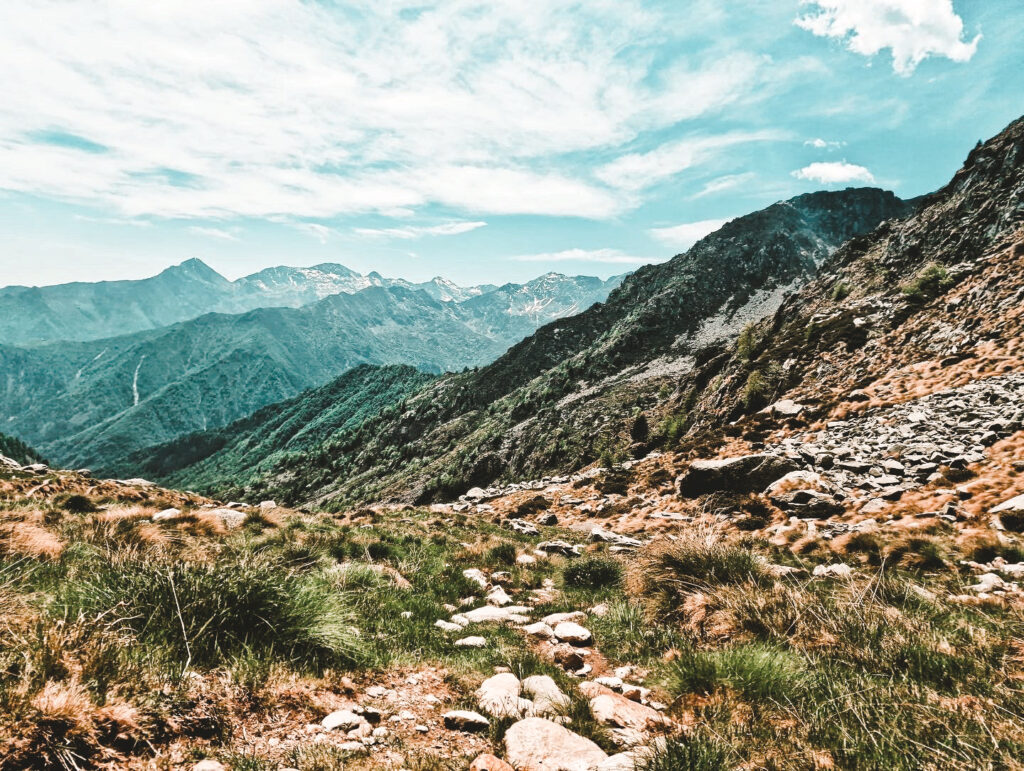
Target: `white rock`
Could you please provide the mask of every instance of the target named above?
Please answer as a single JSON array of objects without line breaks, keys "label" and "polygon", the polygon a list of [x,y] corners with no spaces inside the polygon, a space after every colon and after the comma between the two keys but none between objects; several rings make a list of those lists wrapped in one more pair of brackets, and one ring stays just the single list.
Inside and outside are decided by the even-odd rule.
[{"label": "white rock", "polygon": [[520,698],[521,684],[517,677],[510,673],[500,673],[489,678],[483,682],[476,692],[477,704],[482,710],[495,717],[520,717],[533,705],[528,700]]},{"label": "white rock", "polygon": [[357,728],[365,722],[362,717],[349,710],[336,710],[325,717],[321,722],[323,728],[329,730],[339,729],[343,731],[348,731]]},{"label": "white rock", "polygon": [[475,583],[482,588],[486,589],[488,585],[488,580],[481,570],[476,568],[471,568],[463,570],[463,576]]},{"label": "white rock", "polygon": [[226,528],[232,529],[239,527],[245,522],[247,515],[244,511],[226,508],[217,508],[206,512],[219,518]]},{"label": "white rock", "polygon": [[499,607],[508,605],[512,603],[512,599],[501,586],[496,586],[487,593],[486,600],[488,604]]},{"label": "white rock", "polygon": [[271,500],[264,500],[259,503],[259,508],[264,511],[276,509],[277,505],[275,501]]},{"label": "white rock", "polygon": [[506,760],[516,769],[536,769],[540,771],[593,771],[609,757],[593,742],[574,733],[558,723],[542,718],[527,718],[512,725],[505,733]]},{"label": "white rock", "polygon": [[448,632],[462,632],[462,626],[461,625],[440,619],[435,622],[435,627],[439,628],[443,631]]},{"label": "white rock", "polygon": [[[527,606],[508,606],[501,608],[490,606],[485,606],[459,615],[469,623],[500,622],[507,622],[523,624],[531,622],[530,616],[524,614],[530,610]],[[457,622],[455,616],[452,620]]]},{"label": "white rock", "polygon": [[554,679],[546,675],[534,675],[524,679],[521,684],[523,692],[532,699],[533,706],[529,713],[533,716],[546,716],[563,714],[571,703],[569,697],[561,691]]},{"label": "white rock", "polygon": [[517,564],[522,565],[531,565],[537,563],[537,558],[532,555],[528,554],[520,554],[516,560]]},{"label": "white rock", "polygon": [[543,622],[553,627],[560,623],[568,621],[578,621],[586,618],[586,614],[581,611],[574,611],[572,612],[551,614],[543,618]]},{"label": "white rock", "polygon": [[622,678],[605,676],[606,677],[601,677],[595,678],[595,682],[600,684],[615,691],[621,691],[623,687],[623,683]]},{"label": "white rock", "polygon": [[486,731],[490,724],[488,718],[474,711],[462,710],[456,710],[445,713],[442,717],[445,727],[451,730],[457,730],[470,732],[481,731]]},{"label": "white rock", "polygon": [[200,761],[192,766],[192,771],[227,771],[226,767],[218,761],[211,759],[207,759]]},{"label": "white rock", "polygon": [[586,645],[590,643],[592,639],[592,635],[590,631],[575,622],[569,621],[563,621],[555,626],[553,631],[555,636],[558,640],[576,645]]},{"label": "white rock", "polygon": [[819,565],[814,568],[813,575],[817,577],[833,577],[846,578],[852,576],[853,572],[852,568],[848,565],[844,563],[836,563],[828,565]]},{"label": "white rock", "polygon": [[1020,512],[1024,512],[1024,494],[1022,494],[1006,501],[998,505],[990,510],[990,513],[997,514],[1007,511]]},{"label": "white rock", "polygon": [[453,644],[457,647],[468,648],[475,648],[477,649],[486,647],[488,643],[485,638],[478,636],[471,636],[454,641],[456,642]]},{"label": "white rock", "polygon": [[551,627],[547,623],[540,621],[533,624],[528,625],[522,628],[528,635],[542,639],[551,639],[554,633]]},{"label": "white rock", "polygon": [[174,519],[182,514],[181,510],[176,508],[168,508],[156,513],[152,516],[152,520],[156,522]]}]

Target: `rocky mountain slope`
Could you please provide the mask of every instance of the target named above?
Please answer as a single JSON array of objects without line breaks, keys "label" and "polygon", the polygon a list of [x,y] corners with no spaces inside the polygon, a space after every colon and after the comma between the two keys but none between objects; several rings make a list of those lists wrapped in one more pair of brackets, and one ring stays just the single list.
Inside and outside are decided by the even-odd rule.
[{"label": "rocky mountain slope", "polygon": [[545,276],[523,285],[461,287],[441,277],[420,283],[384,277],[374,271],[364,276],[340,264],[326,263],[306,268],[272,267],[230,282],[199,259],[191,259],[144,280],[69,284],[41,287],[0,287],[0,344],[23,346],[58,341],[89,341],[160,328],[199,317],[210,312],[236,314],[267,307],[300,307],[339,293],[352,293],[375,287],[421,290],[438,302],[462,302],[501,290],[492,303],[479,301],[474,316],[486,317],[485,334],[512,344],[542,324],[600,302],[621,280],[621,276],[605,281],[587,277]]},{"label": "rocky mountain slope", "polygon": [[[267,474],[259,487],[291,501],[322,500],[359,489],[361,494],[424,497],[455,494],[469,486],[549,469],[578,467],[598,457],[620,425],[630,419],[642,399],[653,399],[662,385],[693,369],[700,351],[714,341],[727,340],[748,321],[776,309],[786,291],[807,280],[836,247],[852,235],[868,231],[883,219],[904,215],[909,207],[889,193],[872,189],[805,195],[735,220],[667,263],[645,267],[628,277],[604,304],[545,326],[483,369],[442,379],[408,400],[407,409],[375,418],[359,429],[334,436],[330,446]],[[600,414],[607,401],[614,403],[614,415]],[[174,478],[191,482],[187,470]]]}]

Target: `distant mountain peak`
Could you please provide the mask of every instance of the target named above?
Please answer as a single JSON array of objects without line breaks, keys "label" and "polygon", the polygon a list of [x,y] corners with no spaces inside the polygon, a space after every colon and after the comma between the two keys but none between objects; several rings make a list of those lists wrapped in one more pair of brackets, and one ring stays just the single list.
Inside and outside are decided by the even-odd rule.
[{"label": "distant mountain peak", "polygon": [[167,268],[159,275],[183,276],[194,279],[220,283],[229,283],[227,279],[212,268],[199,258],[190,258],[176,265]]}]

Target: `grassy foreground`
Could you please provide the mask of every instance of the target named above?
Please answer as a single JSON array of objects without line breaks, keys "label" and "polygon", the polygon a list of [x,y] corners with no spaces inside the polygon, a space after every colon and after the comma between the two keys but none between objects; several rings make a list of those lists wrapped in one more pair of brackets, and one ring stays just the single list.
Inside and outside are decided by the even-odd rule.
[{"label": "grassy foreground", "polygon": [[[825,549],[803,557],[750,536],[724,540],[706,531],[657,542],[624,559],[592,546],[587,556],[517,565],[516,559],[543,538],[575,536],[549,527],[540,537],[521,536],[480,518],[413,510],[378,513],[366,510],[335,518],[286,512],[254,513],[232,532],[200,508],[164,522],[151,522],[156,505],[62,496],[42,502],[8,501],[0,515],[0,768],[179,768],[209,756],[235,769],[381,768],[383,756],[315,744],[300,729],[326,715],[333,696],[416,672],[437,671],[444,708],[475,708],[471,693],[499,665],[523,676],[550,673],[573,698],[571,728],[614,752],[607,729],[593,720],[570,678],[512,626],[474,626],[490,643],[483,649],[455,648],[452,636],[433,625],[480,588],[462,575],[466,568],[508,572],[505,588],[518,604],[536,603],[534,615],[607,606],[585,620],[606,669],[628,664],[667,704],[680,729],[643,767],[649,769],[1019,769],[1024,754],[1024,612],[1012,600],[961,601],[971,577],[957,565],[968,554],[938,531],[914,542],[878,547],[843,542],[843,558],[856,566],[850,578],[811,577],[810,569],[838,557]],[[474,745],[453,736],[444,752],[397,731],[383,743],[409,769],[465,768],[480,750],[502,753],[501,736],[508,722],[492,721],[491,732]],[[252,737],[285,719],[294,722],[298,737],[269,748]],[[782,578],[774,564],[798,568]]]}]

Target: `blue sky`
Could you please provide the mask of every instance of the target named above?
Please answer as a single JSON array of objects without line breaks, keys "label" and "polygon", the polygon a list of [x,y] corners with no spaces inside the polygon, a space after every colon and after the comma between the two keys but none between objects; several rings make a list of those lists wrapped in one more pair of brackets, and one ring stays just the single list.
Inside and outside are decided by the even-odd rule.
[{"label": "blue sky", "polygon": [[607,276],[676,254],[718,223],[803,191],[872,183],[912,197],[943,185],[976,141],[991,136],[1024,111],[1024,11],[1019,0],[687,0],[495,0],[300,2],[293,0],[180,0],[176,2],[5,0],[0,36],[0,285],[142,277],[194,256],[232,278],[275,264],[308,265],[328,261],[418,280],[441,274],[463,283],[521,281],[549,270]]}]

